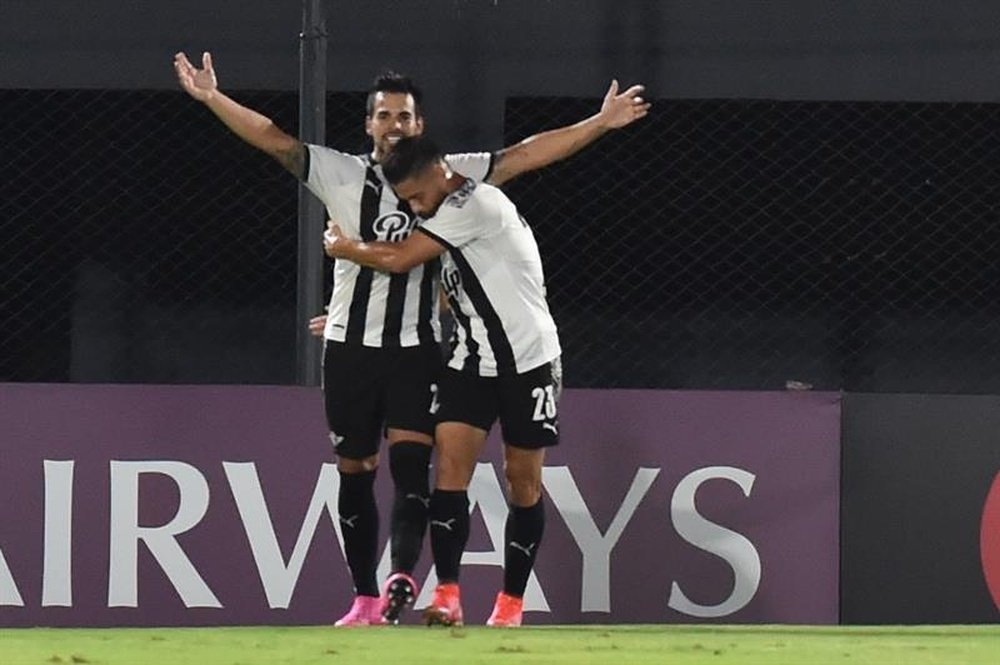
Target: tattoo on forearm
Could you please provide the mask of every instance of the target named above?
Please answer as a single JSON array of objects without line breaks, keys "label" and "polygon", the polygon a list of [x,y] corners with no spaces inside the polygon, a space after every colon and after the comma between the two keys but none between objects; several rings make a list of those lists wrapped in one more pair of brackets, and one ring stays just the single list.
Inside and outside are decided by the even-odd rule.
[{"label": "tattoo on forearm", "polygon": [[287,150],[280,151],[274,155],[284,168],[300,179],[303,178],[305,165],[305,147],[302,143],[296,142],[294,146]]}]

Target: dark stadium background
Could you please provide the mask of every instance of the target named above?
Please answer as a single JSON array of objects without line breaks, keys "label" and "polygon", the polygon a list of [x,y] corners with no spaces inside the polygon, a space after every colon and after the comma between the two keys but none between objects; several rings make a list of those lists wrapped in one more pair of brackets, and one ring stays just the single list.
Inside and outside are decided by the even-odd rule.
[{"label": "dark stadium background", "polygon": [[[976,550],[986,486],[1000,468],[994,413],[1000,388],[1000,237],[997,225],[1000,5],[992,0],[834,3],[817,0],[745,3],[626,0],[458,0],[425,4],[396,0],[328,0],[327,144],[362,151],[363,88],[381,67],[407,71],[425,88],[428,131],[452,151],[492,149],[595,112],[610,79],[645,83],[655,104],[649,119],[606,138],[571,160],[513,182],[507,189],[538,235],[565,350],[568,387],[842,391],[842,621],[871,623],[996,621]],[[238,0],[144,3],[5,0],[0,15],[0,382],[293,384],[296,380],[296,337],[304,321],[296,311],[297,187],[279,166],[245,146],[177,88],[171,61],[174,52],[212,50],[222,89],[296,131],[301,4]]]}]

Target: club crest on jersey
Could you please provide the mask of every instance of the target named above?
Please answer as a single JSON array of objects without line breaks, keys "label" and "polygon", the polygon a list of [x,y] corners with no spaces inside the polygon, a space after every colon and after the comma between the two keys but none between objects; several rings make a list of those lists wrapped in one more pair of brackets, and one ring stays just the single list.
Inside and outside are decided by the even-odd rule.
[{"label": "club crest on jersey", "polygon": [[399,242],[407,238],[410,234],[415,225],[414,220],[408,215],[401,211],[392,211],[381,216],[374,221],[373,226],[373,230],[378,240],[392,242]]}]

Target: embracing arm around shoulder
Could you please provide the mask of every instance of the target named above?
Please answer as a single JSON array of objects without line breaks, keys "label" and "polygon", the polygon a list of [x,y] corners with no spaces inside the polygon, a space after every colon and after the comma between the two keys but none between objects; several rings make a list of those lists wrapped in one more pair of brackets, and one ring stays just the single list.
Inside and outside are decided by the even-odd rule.
[{"label": "embracing arm around shoulder", "polygon": [[525,172],[535,170],[569,157],[593,142],[608,131],[626,126],[648,114],[650,104],[640,96],[644,89],[643,85],[634,85],[619,94],[618,81],[613,80],[605,96],[599,112],[575,124],[536,134],[512,146],[505,148],[498,153],[494,167],[487,181],[498,186]]},{"label": "embracing arm around shoulder", "polygon": [[365,241],[354,240],[344,236],[340,228],[336,224],[328,223],[328,229],[324,234],[324,249],[326,254],[332,258],[343,259],[384,272],[395,273],[405,273],[415,267],[441,255],[446,251],[446,247],[426,234],[417,231],[401,242]]}]

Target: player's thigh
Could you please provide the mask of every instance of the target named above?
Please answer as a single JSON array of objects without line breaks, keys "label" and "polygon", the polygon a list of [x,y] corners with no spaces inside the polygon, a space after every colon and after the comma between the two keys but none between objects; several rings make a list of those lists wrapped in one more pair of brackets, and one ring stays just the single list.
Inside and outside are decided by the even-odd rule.
[{"label": "player's thigh", "polygon": [[392,352],[386,383],[386,423],[390,440],[399,439],[399,434],[406,433],[404,438],[421,442],[431,442],[434,431],[438,401],[439,383],[443,364],[441,352],[437,344],[397,349]]},{"label": "player's thigh", "polygon": [[497,417],[498,407],[495,378],[483,377],[462,373],[446,367],[442,375],[439,392],[438,424],[435,432],[436,468],[436,488],[457,490],[466,488],[486,437]]},{"label": "player's thigh", "polygon": [[483,377],[462,372],[446,367],[441,374],[438,393],[438,403],[436,413],[438,423],[452,422],[463,423],[488,432],[499,415],[499,402],[497,390],[497,379],[493,377]]},{"label": "player's thigh", "polygon": [[558,359],[520,375],[502,377],[499,386],[499,415],[504,442],[509,446],[530,450],[553,446],[559,444],[559,404],[561,392],[561,367]]},{"label": "player's thigh", "polygon": [[384,373],[381,366],[384,362],[377,350],[352,347],[336,342],[327,341],[324,349],[323,370],[323,387],[326,418],[335,452],[341,458],[360,460],[377,454],[380,445],[384,412]]},{"label": "player's thigh", "polygon": [[467,489],[484,444],[488,431],[462,422],[449,421],[438,424],[435,436],[435,489],[451,491],[459,491]]}]

